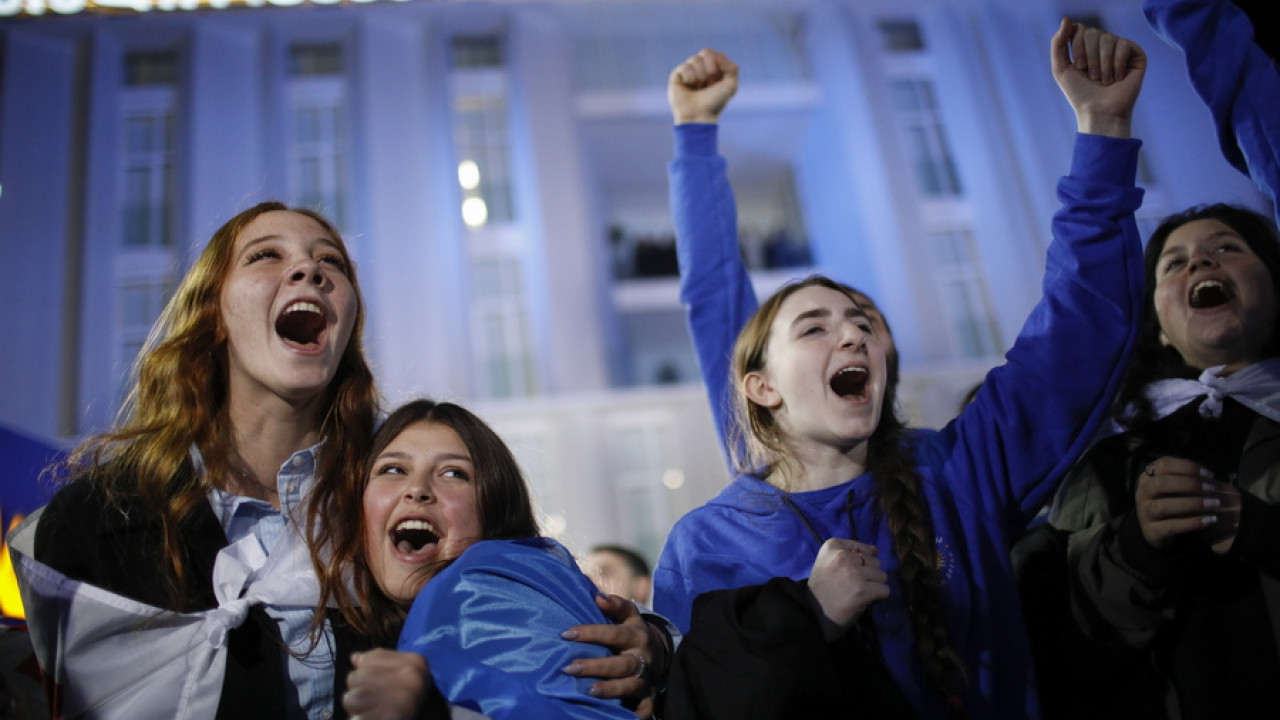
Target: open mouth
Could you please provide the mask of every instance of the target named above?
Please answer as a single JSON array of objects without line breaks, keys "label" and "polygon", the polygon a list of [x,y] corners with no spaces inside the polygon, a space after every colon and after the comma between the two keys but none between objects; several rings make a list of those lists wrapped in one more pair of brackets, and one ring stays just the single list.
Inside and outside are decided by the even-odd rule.
[{"label": "open mouth", "polygon": [[439,542],[439,538],[433,526],[428,521],[417,519],[407,519],[397,524],[391,533],[392,542],[398,551],[404,554],[411,554],[421,551],[429,545]]},{"label": "open mouth", "polygon": [[1190,295],[1190,306],[1194,309],[1201,309],[1217,307],[1230,302],[1234,296],[1221,282],[1214,280],[1206,280],[1194,286]]},{"label": "open mouth", "polygon": [[869,377],[868,369],[861,367],[848,367],[840,370],[830,379],[829,384],[833,392],[843,398],[862,398],[865,394]]},{"label": "open mouth", "polygon": [[314,303],[306,301],[298,301],[289,305],[275,322],[276,333],[287,341],[305,346],[318,344],[326,324],[326,317],[321,307]]}]

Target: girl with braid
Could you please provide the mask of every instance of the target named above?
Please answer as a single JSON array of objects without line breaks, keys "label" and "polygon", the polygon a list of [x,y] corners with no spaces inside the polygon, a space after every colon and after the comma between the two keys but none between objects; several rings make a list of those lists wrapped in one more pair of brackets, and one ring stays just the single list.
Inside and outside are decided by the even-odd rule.
[{"label": "girl with braid", "polygon": [[667,92],[676,125],[676,157],[669,168],[683,299],[709,397],[739,474],[725,491],[676,522],[655,571],[655,609],[686,631],[669,680],[667,718],[888,717],[1037,717],[1040,709],[1008,551],[1105,419],[1139,329],[1142,279],[1141,247],[1133,217],[1143,193],[1133,185],[1140,142],[1129,137],[1130,119],[1145,70],[1145,54],[1133,43],[1063,21],[1050,42],[1054,76],[1076,113],[1079,130],[1070,174],[1061,180],[1042,298],[1001,367],[994,369],[961,415],[939,431],[908,430],[895,414],[896,376],[889,358],[889,335],[872,324],[857,292],[819,276],[786,286],[758,307],[739,253],[733,197],[715,143],[718,117],[737,88],[737,67],[721,54],[705,49],[672,71]]}]

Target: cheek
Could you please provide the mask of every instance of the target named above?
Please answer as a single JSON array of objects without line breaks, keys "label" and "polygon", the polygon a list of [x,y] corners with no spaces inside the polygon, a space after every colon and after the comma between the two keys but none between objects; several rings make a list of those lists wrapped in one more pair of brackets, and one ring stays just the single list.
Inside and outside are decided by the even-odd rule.
[{"label": "cheek", "polygon": [[389,494],[381,491],[374,485],[370,485],[366,490],[363,496],[362,509],[362,520],[364,540],[367,546],[372,548],[381,536],[389,513]]},{"label": "cheek", "polygon": [[1167,328],[1167,322],[1176,310],[1179,304],[1178,293],[1172,288],[1168,286],[1158,285],[1153,295],[1153,303],[1157,319],[1162,329]]},{"label": "cheek", "polygon": [[465,493],[461,493],[451,501],[448,513],[450,524],[451,534],[456,541],[464,542],[468,545],[480,539],[482,534],[479,512],[476,506],[474,490]]}]

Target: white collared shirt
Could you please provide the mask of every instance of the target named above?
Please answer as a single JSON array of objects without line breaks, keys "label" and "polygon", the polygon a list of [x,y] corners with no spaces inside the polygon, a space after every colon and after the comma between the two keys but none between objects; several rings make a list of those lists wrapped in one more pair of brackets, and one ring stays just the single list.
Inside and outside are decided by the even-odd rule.
[{"label": "white collared shirt", "polygon": [[[291,523],[297,523],[300,534],[305,534],[304,501],[315,482],[316,457],[322,442],[311,447],[294,453],[281,467],[277,476],[277,488],[281,506],[278,510],[266,501],[236,495],[211,487],[207,496],[230,544],[250,535],[256,537],[269,556]],[[288,719],[327,720],[332,717],[334,702],[334,647],[331,627],[326,620],[321,639],[314,649],[310,649],[309,634],[314,613],[311,609],[282,608],[266,605],[263,610],[279,624],[281,636],[294,654],[284,655],[291,683],[286,701]],[[198,453],[192,450],[198,471],[204,470]]]}]

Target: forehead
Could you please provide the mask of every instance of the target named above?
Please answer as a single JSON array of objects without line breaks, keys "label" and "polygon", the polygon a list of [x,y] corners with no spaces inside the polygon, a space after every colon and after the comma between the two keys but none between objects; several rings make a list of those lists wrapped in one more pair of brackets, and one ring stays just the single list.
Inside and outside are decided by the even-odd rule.
[{"label": "forehead", "polygon": [[600,550],[591,553],[588,558],[590,562],[602,567],[619,568],[623,568],[626,564],[623,558],[611,551],[604,550]]},{"label": "forehead", "polygon": [[1210,218],[1203,218],[1183,224],[1170,233],[1162,250],[1162,254],[1174,251],[1179,251],[1193,246],[1198,243],[1225,235],[1242,239],[1238,232],[1228,225],[1219,220]]},{"label": "forehead", "polygon": [[310,216],[287,210],[273,210],[257,216],[242,228],[235,240],[235,244],[238,249],[253,241],[271,237],[286,238],[298,237],[304,239],[315,239],[327,242],[337,247],[341,246],[320,223]]},{"label": "forehead", "polygon": [[808,286],[794,292],[784,300],[779,309],[776,321],[789,325],[798,315],[816,310],[826,310],[842,316],[852,311],[858,315],[866,315],[861,307],[848,296],[841,292],[824,286]]},{"label": "forehead", "polygon": [[433,421],[421,420],[408,425],[394,438],[386,446],[382,453],[401,453],[420,456],[430,456],[445,454],[470,458],[470,453],[462,439],[456,431],[447,425]]}]

